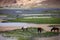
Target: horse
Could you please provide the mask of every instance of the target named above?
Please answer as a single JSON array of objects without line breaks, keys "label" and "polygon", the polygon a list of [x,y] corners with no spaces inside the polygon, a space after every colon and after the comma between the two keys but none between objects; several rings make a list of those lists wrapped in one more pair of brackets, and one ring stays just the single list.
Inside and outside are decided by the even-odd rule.
[{"label": "horse", "polygon": [[55,31],[59,32],[59,28],[54,27],[51,29],[51,33],[52,31],[56,32]]},{"label": "horse", "polygon": [[27,32],[28,28],[26,28],[22,27],[21,29],[24,31],[25,29]]},{"label": "horse", "polygon": [[42,32],[42,28],[37,28],[39,34],[39,31],[41,33]]},{"label": "horse", "polygon": [[24,31],[24,27],[20,28]]}]

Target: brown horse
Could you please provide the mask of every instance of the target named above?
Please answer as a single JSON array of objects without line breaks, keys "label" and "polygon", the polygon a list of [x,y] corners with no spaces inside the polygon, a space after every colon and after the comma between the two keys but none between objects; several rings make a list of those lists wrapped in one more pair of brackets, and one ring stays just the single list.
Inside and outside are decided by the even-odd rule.
[{"label": "brown horse", "polygon": [[52,31],[56,32],[55,31],[59,32],[59,28],[54,27],[51,29],[51,33]]},{"label": "brown horse", "polygon": [[20,28],[24,31],[24,27]]},{"label": "brown horse", "polygon": [[39,31],[41,33],[42,32],[42,28],[37,28],[39,34]]}]

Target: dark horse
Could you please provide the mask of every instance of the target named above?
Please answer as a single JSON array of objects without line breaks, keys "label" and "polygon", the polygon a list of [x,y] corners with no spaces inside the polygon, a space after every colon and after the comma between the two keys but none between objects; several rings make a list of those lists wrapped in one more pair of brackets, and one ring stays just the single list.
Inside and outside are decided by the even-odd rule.
[{"label": "dark horse", "polygon": [[52,31],[56,32],[55,31],[59,32],[59,28],[54,27],[51,29],[51,33]]},{"label": "dark horse", "polygon": [[37,28],[38,30],[38,34],[40,32],[41,33],[42,32],[42,28]]},{"label": "dark horse", "polygon": [[24,27],[20,28],[24,31]]}]

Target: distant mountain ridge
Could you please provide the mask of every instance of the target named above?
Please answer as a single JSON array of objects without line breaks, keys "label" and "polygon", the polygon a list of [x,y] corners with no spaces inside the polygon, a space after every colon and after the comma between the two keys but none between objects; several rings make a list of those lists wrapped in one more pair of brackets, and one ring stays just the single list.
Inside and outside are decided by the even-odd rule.
[{"label": "distant mountain ridge", "polygon": [[37,7],[42,8],[60,8],[60,0],[0,0],[0,7],[7,7],[11,8],[9,7],[14,8],[33,8]]},{"label": "distant mountain ridge", "polygon": [[22,13],[23,14],[28,13],[32,14],[33,13],[39,13],[43,11],[55,10],[58,10],[56,11],[60,10],[60,8],[37,8],[33,9],[29,9],[31,10],[27,9],[5,9],[1,10],[0,8],[0,14],[3,14],[1,13],[6,14],[18,14]]}]

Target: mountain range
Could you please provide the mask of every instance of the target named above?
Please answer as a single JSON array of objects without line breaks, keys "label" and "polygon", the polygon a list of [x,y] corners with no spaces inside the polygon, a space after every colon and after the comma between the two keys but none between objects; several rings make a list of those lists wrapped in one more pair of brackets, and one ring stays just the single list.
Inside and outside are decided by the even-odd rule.
[{"label": "mountain range", "polygon": [[0,8],[0,14],[38,14],[45,11],[50,11],[50,10],[54,12],[55,9],[57,12],[60,11],[60,8],[34,8],[32,9],[3,9],[1,10]]},{"label": "mountain range", "polygon": [[0,6],[3,7],[1,6],[5,7],[9,7],[10,9],[10,7],[15,8],[37,8],[35,7],[44,8],[60,8],[60,0],[0,0]]}]

